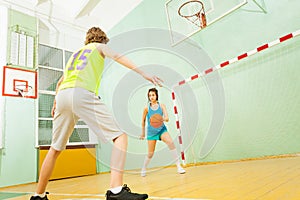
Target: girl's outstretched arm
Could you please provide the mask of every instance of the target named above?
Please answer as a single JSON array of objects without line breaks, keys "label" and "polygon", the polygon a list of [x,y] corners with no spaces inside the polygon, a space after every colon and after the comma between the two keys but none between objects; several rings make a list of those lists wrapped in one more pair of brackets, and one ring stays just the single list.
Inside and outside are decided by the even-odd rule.
[{"label": "girl's outstretched arm", "polygon": [[142,133],[140,137],[141,140],[142,138],[142,141],[145,137],[145,129],[146,121],[146,117],[148,113],[148,110],[147,105],[144,109],[142,117]]}]

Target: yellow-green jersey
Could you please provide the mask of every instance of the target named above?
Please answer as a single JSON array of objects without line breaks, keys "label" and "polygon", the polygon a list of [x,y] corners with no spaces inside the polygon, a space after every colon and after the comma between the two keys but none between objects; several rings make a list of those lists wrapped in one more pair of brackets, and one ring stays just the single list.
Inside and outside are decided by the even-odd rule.
[{"label": "yellow-green jersey", "polygon": [[100,85],[101,78],[104,67],[104,58],[102,57],[97,49],[97,43],[91,43],[86,45],[74,53],[72,55],[68,61],[64,73],[64,79],[59,87],[59,91],[68,88],[73,88],[78,87],[83,88],[94,93],[98,96],[98,92]]}]

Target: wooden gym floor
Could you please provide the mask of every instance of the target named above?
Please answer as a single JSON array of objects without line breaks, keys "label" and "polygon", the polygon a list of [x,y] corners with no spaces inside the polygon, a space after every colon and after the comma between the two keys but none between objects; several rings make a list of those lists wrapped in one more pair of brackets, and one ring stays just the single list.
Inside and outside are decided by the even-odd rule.
[{"label": "wooden gym floor", "polygon": [[[169,199],[176,200],[208,199],[213,200],[300,200],[300,155],[292,155],[282,157],[244,161],[199,165],[186,167],[187,173],[182,175],[176,173],[176,167],[171,167],[154,170],[148,173],[146,177],[140,177],[139,171],[126,171],[124,177],[124,181],[131,188],[133,192],[144,192],[149,194],[149,200],[165,200]],[[51,181],[48,186],[49,196],[51,200],[56,200],[60,199],[69,200],[80,200],[105,199],[105,193],[109,184],[109,173]],[[4,188],[0,188],[0,199],[24,200],[29,198],[31,194],[35,191],[36,183],[28,184]]]}]

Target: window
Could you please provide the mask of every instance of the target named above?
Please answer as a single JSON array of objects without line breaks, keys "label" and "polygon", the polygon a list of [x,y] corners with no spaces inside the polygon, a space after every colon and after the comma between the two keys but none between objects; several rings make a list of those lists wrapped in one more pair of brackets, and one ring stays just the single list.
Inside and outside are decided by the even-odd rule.
[{"label": "window", "polygon": [[[58,81],[63,74],[64,67],[71,56],[72,52],[56,48],[41,44],[39,44],[38,51],[38,65],[39,69],[38,78],[38,89],[39,94],[38,105],[38,146],[45,145],[47,146],[51,144],[53,119],[51,115],[51,112],[55,95],[56,86]],[[95,144],[97,140],[87,126],[83,121],[79,120],[75,127],[73,132],[69,140],[68,145],[89,144]]]}]

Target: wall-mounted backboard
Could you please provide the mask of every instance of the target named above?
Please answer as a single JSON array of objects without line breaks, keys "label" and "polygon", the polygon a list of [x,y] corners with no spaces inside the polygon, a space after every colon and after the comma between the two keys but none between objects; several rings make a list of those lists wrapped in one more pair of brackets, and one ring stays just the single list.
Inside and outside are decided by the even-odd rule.
[{"label": "wall-mounted backboard", "polygon": [[29,70],[18,68],[6,66],[4,66],[3,69],[3,74],[2,95],[5,96],[20,97],[31,98],[37,98],[37,72],[34,70]]}]

